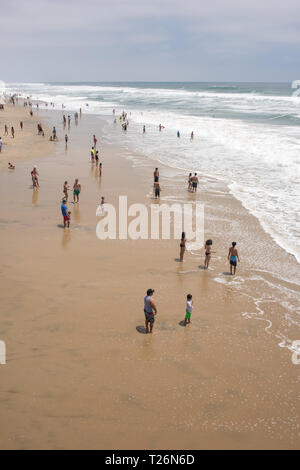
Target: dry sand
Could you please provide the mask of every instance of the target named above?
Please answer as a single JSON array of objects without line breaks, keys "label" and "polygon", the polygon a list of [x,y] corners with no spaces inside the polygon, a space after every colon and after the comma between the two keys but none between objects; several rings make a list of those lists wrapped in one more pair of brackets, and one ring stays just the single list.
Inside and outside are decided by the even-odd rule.
[{"label": "dry sand", "polygon": [[[33,140],[31,159],[18,164],[14,172],[0,171],[1,204],[0,217],[1,250],[0,287],[1,302],[0,321],[0,338],[7,344],[7,364],[0,367],[0,422],[0,448],[5,449],[80,449],[134,449],[299,448],[299,366],[292,364],[290,351],[277,345],[290,327],[280,296],[294,309],[299,301],[299,287],[290,281],[279,282],[273,275],[254,270],[267,243],[270,258],[286,256],[261,229],[257,221],[230,195],[219,196],[216,182],[212,191],[205,194],[200,190],[197,197],[204,200],[207,206],[206,237],[213,236],[218,253],[212,260],[212,270],[202,271],[203,252],[193,255],[188,252],[182,265],[175,260],[179,253],[179,241],[115,240],[99,241],[95,234],[96,222],[95,211],[102,195],[110,202],[116,203],[120,194],[127,194],[130,202],[153,202],[148,196],[155,164],[140,157],[140,164],[134,166],[124,155],[124,149],[111,145],[100,146],[103,176],[100,180],[88,157],[92,134],[102,137],[104,122],[99,117],[83,116],[77,128],[72,122],[68,151],[62,141],[52,145],[53,152],[49,155],[49,141]],[[71,186],[77,176],[82,183],[80,205],[69,204],[72,215],[70,231],[61,227],[60,199],[65,178]],[[235,279],[228,276],[227,252],[231,236],[223,236],[237,224],[246,227],[244,239],[239,239],[242,261]],[[144,334],[143,296],[148,287],[154,287],[158,313],[153,336]],[[160,166],[163,193],[189,200],[185,182],[180,186],[178,172]],[[189,291],[193,294],[195,305],[191,325],[184,328],[180,323],[184,316],[186,295]],[[36,162],[40,173],[40,190],[32,191],[29,171]],[[63,135],[60,113],[48,112],[48,125],[57,124],[59,138]],[[253,231],[261,243],[255,247],[250,236]],[[231,226],[226,217],[226,210],[230,213]],[[290,260],[292,270],[298,267]]]}]

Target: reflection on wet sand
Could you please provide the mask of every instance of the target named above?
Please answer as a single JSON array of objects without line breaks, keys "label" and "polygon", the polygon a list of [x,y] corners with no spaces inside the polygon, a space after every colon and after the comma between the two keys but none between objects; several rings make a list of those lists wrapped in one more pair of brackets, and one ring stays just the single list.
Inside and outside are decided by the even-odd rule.
[{"label": "reflection on wet sand", "polygon": [[37,189],[33,188],[32,197],[32,205],[37,205],[38,203],[39,191]]},{"label": "reflection on wet sand", "polygon": [[74,203],[73,206],[73,211],[71,215],[71,224],[72,222],[72,218],[74,223],[79,224],[81,219],[80,214],[80,208],[78,203]]},{"label": "reflection on wet sand", "polygon": [[67,247],[67,246],[71,240],[71,233],[69,229],[63,229],[62,242],[62,246],[65,250]]}]

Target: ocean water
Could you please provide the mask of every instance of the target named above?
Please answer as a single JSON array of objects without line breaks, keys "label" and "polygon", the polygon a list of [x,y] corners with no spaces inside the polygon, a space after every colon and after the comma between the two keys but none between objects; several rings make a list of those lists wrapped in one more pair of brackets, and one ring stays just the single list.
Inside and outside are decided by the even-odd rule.
[{"label": "ocean water", "polygon": [[[128,114],[130,125],[123,140],[133,150],[173,167],[179,168],[187,172],[194,171],[223,180],[228,186],[231,192],[260,222],[263,228],[273,237],[276,242],[300,262],[300,96],[296,95],[291,83],[97,83],[16,83],[7,85],[7,92],[18,92],[33,99],[55,103],[55,109],[61,109],[64,103],[66,111],[78,111],[80,107],[87,113],[106,115],[112,123],[112,109],[115,108],[117,117],[124,109]],[[164,126],[163,132],[158,131],[159,123]],[[146,135],[142,133],[142,126],[146,125]],[[190,133],[194,131],[194,140],[190,141]],[[180,130],[180,139],[175,135]]]}]

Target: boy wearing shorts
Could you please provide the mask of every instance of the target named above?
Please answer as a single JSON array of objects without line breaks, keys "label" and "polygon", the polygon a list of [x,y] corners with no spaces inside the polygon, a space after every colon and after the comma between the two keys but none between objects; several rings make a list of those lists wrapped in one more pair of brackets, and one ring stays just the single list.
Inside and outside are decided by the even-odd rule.
[{"label": "boy wearing shorts", "polygon": [[184,325],[191,323],[191,316],[193,308],[193,304],[192,295],[190,294],[187,295],[186,306],[186,313],[184,321]]}]

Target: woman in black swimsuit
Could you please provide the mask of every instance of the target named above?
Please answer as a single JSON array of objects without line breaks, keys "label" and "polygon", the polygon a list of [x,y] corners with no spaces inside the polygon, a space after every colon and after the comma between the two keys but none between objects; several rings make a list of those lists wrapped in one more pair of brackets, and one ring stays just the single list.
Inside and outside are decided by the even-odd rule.
[{"label": "woman in black swimsuit", "polygon": [[212,243],[213,243],[211,239],[208,239],[205,244],[205,255],[204,268],[207,269],[208,269],[211,257],[211,254],[216,252],[211,251]]},{"label": "woman in black swimsuit", "polygon": [[184,255],[186,248],[186,239],[185,232],[182,232],[182,235],[180,243],[180,262],[184,261],[183,260]]}]

